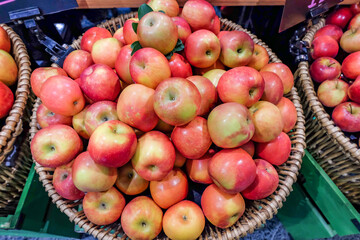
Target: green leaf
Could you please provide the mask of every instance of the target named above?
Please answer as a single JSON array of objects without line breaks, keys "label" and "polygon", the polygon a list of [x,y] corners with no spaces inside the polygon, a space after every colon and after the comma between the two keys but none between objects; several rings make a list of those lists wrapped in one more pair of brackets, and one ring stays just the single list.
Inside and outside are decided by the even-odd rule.
[{"label": "green leaf", "polygon": [[157,11],[165,14],[166,14],[163,10],[162,10]]},{"label": "green leaf", "polygon": [[174,50],[169,53],[164,56],[169,60],[170,60],[174,53]]},{"label": "green leaf", "polygon": [[140,41],[136,41],[131,44],[131,48],[133,49],[131,53],[131,56],[137,51],[142,48],[142,47],[139,42]]},{"label": "green leaf", "polygon": [[181,40],[179,38],[177,42],[177,43],[173,51],[176,52],[182,51],[184,48],[184,46]]},{"label": "green leaf", "polygon": [[138,22],[137,24],[137,22],[133,22],[132,25],[132,27],[135,33],[137,33]]},{"label": "green leaf", "polygon": [[138,16],[139,20],[145,15],[148,13],[153,11],[153,10],[150,6],[146,4],[143,4],[139,7],[138,12]]}]

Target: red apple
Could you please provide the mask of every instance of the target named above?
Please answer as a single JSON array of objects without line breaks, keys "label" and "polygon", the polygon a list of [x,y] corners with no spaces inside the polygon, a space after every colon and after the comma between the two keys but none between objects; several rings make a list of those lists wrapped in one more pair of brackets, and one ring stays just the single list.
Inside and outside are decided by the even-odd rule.
[{"label": "red apple", "polygon": [[151,88],[155,89],[159,84],[161,82],[165,79],[171,77],[171,71],[169,63],[165,56],[160,52],[155,49],[151,48],[143,48],[134,53],[130,61],[130,73],[132,78],[135,83],[139,83]]},{"label": "red apple", "polygon": [[297,111],[292,101],[285,97],[283,97],[276,106],[278,106],[277,107],[281,114],[284,125],[284,126],[282,130],[286,133],[290,132],[294,127],[297,121]]},{"label": "red apple", "polygon": [[177,17],[172,17],[173,22],[174,22],[177,27],[178,31],[178,38],[183,42],[181,43],[185,44],[186,40],[191,33],[192,32],[190,26],[184,18],[176,16]]},{"label": "red apple", "polygon": [[122,47],[119,53],[115,62],[115,68],[117,73],[122,81],[127,82],[125,83],[130,84],[134,83],[131,77],[130,72],[130,66],[129,68],[131,57],[132,57],[131,54],[132,50],[131,45],[127,45],[123,47]]},{"label": "red apple", "polygon": [[351,10],[353,14],[357,14],[360,13],[360,2],[356,2],[358,3],[355,3],[350,6],[350,10]]},{"label": "red apple", "polygon": [[279,182],[279,177],[277,172],[275,168],[268,162],[264,160],[260,159],[256,159],[255,161],[256,167],[256,177],[254,181],[248,188],[243,191],[242,192],[243,197],[247,199],[253,200],[257,200],[265,198],[269,196],[275,191],[278,186]]},{"label": "red apple", "polygon": [[13,85],[16,81],[17,79],[18,69],[16,63],[13,58],[9,53],[5,51],[0,49],[0,81],[9,86]]},{"label": "red apple", "polygon": [[358,103],[360,103],[360,77],[357,77],[353,84],[349,87],[347,92],[350,99],[355,102]]},{"label": "red apple", "polygon": [[325,35],[324,36],[320,36],[313,40],[311,44],[310,54],[311,54],[312,59],[316,59],[320,57],[330,57],[334,58],[337,56],[339,48],[338,42],[333,38],[329,36]]},{"label": "red apple", "polygon": [[127,236],[131,239],[153,239],[161,232],[162,228],[162,223],[163,213],[162,211],[151,198],[144,196],[139,196],[130,201],[125,207],[122,213],[121,218],[121,224],[122,228]]},{"label": "red apple", "polygon": [[326,25],[317,31],[314,36],[314,39],[320,36],[324,36],[325,35],[329,36],[333,38],[334,38],[338,43],[343,33],[342,29],[338,26],[337,25],[329,24],[330,25]]},{"label": "red apple", "polygon": [[214,69],[209,71],[204,74],[203,73],[203,77],[205,77],[209,79],[215,87],[216,89],[218,84],[218,83],[221,77],[226,71],[221,69]]},{"label": "red apple", "polygon": [[120,82],[118,77],[111,67],[103,64],[95,64],[85,69],[81,75],[80,85],[81,89],[91,100],[95,101],[101,101],[105,100],[114,101],[118,97],[120,90]]},{"label": "red apple", "polygon": [[209,67],[205,68],[194,68],[194,73],[197,75],[203,75],[211,70],[216,69],[221,70],[225,70],[226,68],[224,64],[218,59],[216,62]]},{"label": "red apple", "polygon": [[171,239],[181,239],[194,240],[198,238],[201,234],[204,229],[205,225],[205,218],[203,213],[201,209],[198,205],[193,202],[188,200],[184,200],[176,204],[167,210],[164,215],[163,220],[163,228],[165,235]]},{"label": "red apple", "polygon": [[41,68],[37,68],[32,72],[30,80],[31,82],[31,86],[32,90],[37,97],[40,97],[40,91],[42,86],[47,79],[53,76],[59,75],[66,76],[67,76],[66,72],[61,68],[55,67],[39,67]]},{"label": "red apple", "polygon": [[114,184],[117,178],[117,172],[116,168],[112,168],[106,167],[96,163],[91,157],[87,151],[78,155],[74,161],[72,169],[72,176],[75,186],[80,190],[84,192],[101,192],[106,191],[111,188]]},{"label": "red apple", "polygon": [[253,141],[250,141],[246,143],[240,147],[240,148],[244,150],[252,157],[254,156],[255,150],[255,146]]},{"label": "red apple", "polygon": [[318,86],[317,95],[318,97],[320,102],[325,106],[330,107],[334,107],[348,100],[348,94],[349,84],[339,79],[335,79],[333,80],[327,80],[321,83],[319,87]]},{"label": "red apple", "polygon": [[184,5],[181,13],[181,17],[182,17],[188,22],[191,27],[192,31],[196,31],[202,29],[210,29],[213,21],[216,15],[214,8],[210,3],[204,0],[190,0],[192,1],[187,1]]},{"label": "red apple", "polygon": [[91,28],[85,32],[81,39],[81,44],[80,42],[81,49],[86,51],[91,52],[93,45],[96,41],[105,38],[111,38],[112,36],[110,32],[107,29],[98,27],[93,27]]},{"label": "red apple", "polygon": [[[205,68],[209,67],[214,64],[217,60],[220,54],[221,47],[220,46],[220,42],[216,35],[212,31],[202,29],[192,33],[187,39],[185,45],[184,51],[187,59],[193,67],[201,68]],[[199,2],[193,0],[191,2]]]},{"label": "red apple", "polygon": [[156,88],[154,98],[154,109],[159,118],[165,122],[172,125],[178,126],[183,125],[189,122],[196,117],[200,109],[201,100],[201,96],[198,90],[194,84],[186,79],[182,78],[168,78],[160,83],[158,87]]},{"label": "red apple", "polygon": [[130,18],[125,21],[123,28],[123,33],[126,45],[127,44],[131,44],[136,41],[138,41],[138,37],[136,33],[134,31],[132,25],[132,23],[138,23],[139,21],[139,19],[137,18]]},{"label": "red apple", "polygon": [[0,81],[0,119],[3,118],[8,115],[13,105],[14,101],[14,96],[10,88],[6,85]]},{"label": "red apple", "polygon": [[185,164],[186,160],[187,159],[183,156],[182,156],[180,152],[175,149],[175,160],[174,167],[180,168]]},{"label": "red apple", "polygon": [[248,62],[247,66],[254,68],[259,71],[266,65],[269,63],[269,55],[266,49],[263,47],[257,44],[254,44],[254,50],[249,63]]},{"label": "red apple", "polygon": [[211,223],[217,227],[225,229],[235,224],[243,214],[245,210],[245,202],[243,198],[239,193],[233,194],[229,194],[219,189],[214,183],[206,188],[202,195],[201,200],[201,206],[205,216]]},{"label": "red apple", "polygon": [[194,182],[205,184],[212,184],[213,182],[209,174],[208,170],[208,166],[210,161],[214,154],[215,153],[206,153],[205,155],[198,159],[188,159],[186,163],[186,168],[189,178]]},{"label": "red apple", "polygon": [[325,81],[326,80],[331,80],[336,79],[340,76],[341,72],[341,67],[340,63],[336,60],[332,58],[328,57],[323,57],[316,59],[311,65],[309,70],[312,78],[315,81],[320,83]]},{"label": "red apple", "polygon": [[168,16],[173,17],[177,16],[179,13],[179,5],[176,0],[150,0],[146,3],[155,11],[159,11],[161,10],[165,12]]},{"label": "red apple", "polygon": [[231,31],[220,31],[217,35],[217,36],[219,39],[220,40],[222,36],[223,36],[229,32]]},{"label": "red apple", "polygon": [[86,194],[82,203],[84,212],[88,220],[93,223],[99,225],[107,225],[113,223],[119,219],[122,212],[125,206],[125,199],[121,193],[113,187],[108,190],[104,192],[90,192]]},{"label": "red apple", "polygon": [[338,26],[342,28],[346,28],[345,27],[348,23],[352,17],[353,15],[352,11],[347,7],[343,7],[330,14],[326,19],[326,24],[333,24]]},{"label": "red apple", "polygon": [[171,73],[171,77],[179,77],[186,78],[190,76],[192,76],[192,70],[191,66],[188,62],[182,55],[176,53],[175,52],[169,61],[169,62]]},{"label": "red apple", "polygon": [[209,28],[209,30],[213,32],[214,34],[218,35],[220,32],[221,25],[219,17],[215,15],[215,17],[211,20],[211,24]]},{"label": "red apple", "polygon": [[356,132],[360,131],[360,104],[352,102],[346,102],[340,104],[335,107],[332,114],[332,118],[336,125],[342,130],[346,132]]},{"label": "red apple", "polygon": [[254,50],[254,43],[250,36],[246,33],[241,31],[230,31],[222,36],[220,40],[221,50],[220,59],[223,64],[228,67],[233,68],[247,65],[250,61],[252,57]]},{"label": "red apple", "polygon": [[72,126],[77,133],[82,137],[85,139],[89,139],[90,138],[90,134],[87,131],[85,127],[85,118],[86,112],[89,107],[90,106],[86,106],[82,111],[72,117]]},{"label": "red apple", "polygon": [[278,75],[272,72],[268,72],[264,71],[265,72],[260,72],[260,73],[263,78],[265,83],[264,92],[261,98],[261,100],[269,101],[270,102],[276,105],[281,99],[282,98],[284,89],[283,84],[281,80],[278,76]]},{"label": "red apple", "polygon": [[289,93],[291,90],[294,84],[294,78],[292,73],[289,67],[282,63],[270,63],[266,65],[261,69],[261,72],[265,71],[269,71],[274,73],[278,75],[282,81],[283,82],[284,90],[284,94]]},{"label": "red apple", "polygon": [[72,52],[65,58],[63,65],[63,68],[66,72],[71,78],[75,79],[79,78],[82,72],[88,67],[94,63],[89,52],[82,50],[76,50]]},{"label": "red apple", "polygon": [[36,133],[31,143],[31,152],[33,157],[36,162],[45,167],[57,167],[65,164],[73,160],[82,149],[82,143],[80,138],[74,129],[66,125],[56,124],[40,130]]},{"label": "red apple", "polygon": [[[53,113],[42,104],[38,107],[36,114],[36,119],[42,129],[51,125],[58,124],[62,124],[72,126],[72,117],[70,116],[65,116],[58,114]],[[2,84],[0,82],[0,88]],[[1,119],[1,115],[0,113],[0,117]],[[0,96],[2,96],[1,93]]]},{"label": "red apple", "polygon": [[359,74],[360,76],[360,50],[359,52],[355,52],[348,55],[343,61],[341,70],[344,75],[348,78],[352,79],[356,79]]},{"label": "red apple", "polygon": [[92,134],[98,126],[107,121],[114,120],[118,120],[118,118],[116,108],[116,104],[115,102],[107,101],[100,101],[90,105],[90,106],[87,110],[85,115],[84,122],[87,133],[88,133],[90,137]]},{"label": "red apple", "polygon": [[172,131],[174,127],[175,126],[166,123],[160,119],[159,119],[158,123],[155,128],[155,129],[165,133],[169,133],[172,132]]},{"label": "red apple", "polygon": [[250,107],[260,99],[264,91],[265,83],[263,78],[258,71],[254,69],[249,67],[243,66],[244,67],[239,67],[229,70],[221,76],[217,86],[217,90],[220,98],[223,102],[236,102],[244,105]]},{"label": "red apple", "polygon": [[122,27],[118,29],[117,29],[113,36],[113,38],[116,38],[122,45],[126,45],[126,43],[124,37],[123,31],[123,27]]},{"label": "red apple", "polygon": [[151,130],[156,126],[158,122],[158,118],[154,110],[154,95],[155,91],[152,89],[140,84],[132,84],[125,88],[121,93],[118,100],[117,105],[117,114],[120,120],[125,123],[129,125],[142,131],[147,132]]},{"label": "red apple", "polygon": [[123,45],[115,38],[104,38],[106,39],[101,39],[95,42],[92,47],[91,56],[95,64],[104,64],[110,67],[110,68],[114,68],[116,60],[121,48]]},{"label": "red apple", "polygon": [[60,166],[55,169],[53,176],[53,180],[52,182],[55,189],[58,194],[62,197],[69,200],[78,200],[83,198],[85,194],[81,191],[75,187],[72,177],[72,168],[74,161],[71,161],[71,162],[65,165]]},{"label": "red apple", "polygon": [[217,92],[215,87],[210,80],[205,77],[201,76],[191,76],[187,78],[187,79],[193,83],[197,88],[201,96],[201,101],[200,108],[198,114],[199,115],[206,115],[215,105],[217,101]]},{"label": "red apple", "polygon": [[147,189],[149,185],[149,181],[146,180],[139,176],[132,166],[130,161],[128,163],[118,169],[118,176],[116,181],[116,185],[119,189],[119,190],[128,195],[136,195],[141,193]]},{"label": "red apple", "polygon": [[342,36],[340,40],[340,45],[341,47],[345,52],[350,53],[360,51],[360,47],[359,46],[360,42],[359,37],[360,39],[360,29],[358,28],[354,28],[347,30]]},{"label": "red apple", "polygon": [[282,132],[280,135],[273,140],[269,142],[263,143],[257,143],[256,146],[256,152],[257,156],[265,160],[274,165],[278,165],[278,166],[286,162],[290,155],[291,151],[291,141],[289,137],[286,133]]},{"label": "red apple", "polygon": [[6,51],[6,52],[10,52],[11,48],[11,41],[6,31],[1,27],[0,28],[0,49]]}]

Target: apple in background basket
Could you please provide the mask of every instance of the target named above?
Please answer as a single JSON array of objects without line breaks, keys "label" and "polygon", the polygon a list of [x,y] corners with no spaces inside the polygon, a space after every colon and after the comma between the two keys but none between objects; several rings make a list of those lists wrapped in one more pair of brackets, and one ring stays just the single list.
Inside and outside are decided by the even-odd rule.
[{"label": "apple in background basket", "polygon": [[167,210],[164,215],[163,220],[163,229],[167,237],[175,240],[179,239],[194,240],[198,238],[201,234],[204,229],[205,225],[205,218],[203,213],[201,209],[197,204],[193,202],[188,200],[184,200],[176,204]]},{"label": "apple in background basket", "polygon": [[161,10],[165,12],[168,16],[173,17],[177,16],[179,13],[179,6],[176,0],[150,0],[146,3],[155,11],[159,11]]},{"label": "apple in background basket", "polygon": [[360,104],[360,77],[357,77],[356,79],[349,88],[347,92],[350,99],[355,102]]},{"label": "apple in background basket", "polygon": [[119,219],[123,210],[125,206],[125,199],[121,193],[113,187],[105,192],[90,192],[86,194],[82,202],[83,210],[88,220],[93,223],[99,225],[107,225],[113,223]]},{"label": "apple in background basket", "polygon": [[344,29],[345,27],[353,16],[353,14],[349,7],[343,7],[330,14],[326,19],[326,24],[333,24],[338,26]]},{"label": "apple in background basket", "polygon": [[353,14],[357,14],[360,13],[360,2],[356,2],[358,3],[355,3],[350,6],[350,10],[351,10]]},{"label": "apple in background basket", "polygon": [[247,66],[254,68],[259,71],[266,65],[269,63],[269,55],[266,49],[263,47],[257,44],[254,44],[254,50],[251,58],[249,64],[248,62]]},{"label": "apple in background basket", "polygon": [[218,98],[217,96],[217,92],[215,87],[210,80],[205,77],[201,76],[191,76],[186,79],[190,81],[197,87],[197,88],[201,96],[201,101],[200,108],[198,114],[199,115],[205,115],[214,107],[216,103]]},{"label": "apple in background basket", "polygon": [[72,79],[76,79],[80,77],[81,73],[88,67],[94,64],[90,53],[86,51],[82,50],[76,50],[72,52],[65,58],[63,65],[63,68],[66,72]]},{"label": "apple in background basket", "polygon": [[[36,114],[36,119],[42,129],[51,125],[58,124],[62,124],[70,126],[72,126],[72,117],[70,116],[65,116],[58,114],[53,113],[42,104],[38,107]],[[0,117],[1,119],[1,115],[0,113]],[[2,96],[1,93],[0,96]],[[0,86],[1,88],[1,83]]]},{"label": "apple in background basket", "polygon": [[289,137],[286,133],[282,132],[280,135],[273,140],[269,142],[263,143],[256,143],[256,155],[274,165],[278,165],[278,166],[286,162],[290,155],[291,151],[291,141]]},{"label": "apple in background basket", "polygon": [[351,20],[348,26],[348,29],[356,29],[360,27],[360,14],[356,14]]},{"label": "apple in background basket", "polygon": [[289,67],[286,65],[282,63],[270,63],[266,65],[260,70],[260,72],[267,71],[273,72],[279,76],[283,83],[284,89],[284,94],[289,93],[294,85],[294,77]]},{"label": "apple in background basket", "polygon": [[216,69],[220,69],[225,70],[226,68],[224,64],[218,59],[214,64],[209,67],[205,68],[194,68],[194,74],[199,75],[203,75],[211,70]]},{"label": "apple in background basket", "polygon": [[116,72],[122,81],[126,82],[124,83],[130,84],[134,83],[130,74],[130,61],[132,56],[131,55],[132,50],[131,45],[125,45],[127,46],[122,47],[119,53],[115,62],[115,66]]},{"label": "apple in background basket", "polygon": [[333,38],[334,38],[338,43],[343,33],[342,29],[339,26],[331,24],[328,24],[323,27],[316,32],[313,39],[317,38],[317,37],[326,35],[329,36]]},{"label": "apple in background basket", "polygon": [[14,101],[14,96],[10,88],[0,81],[0,119],[3,118],[8,115],[13,105]]},{"label": "apple in background basket", "polygon": [[113,36],[113,38],[116,38],[122,45],[126,45],[126,43],[124,37],[123,31],[123,27],[122,27],[118,29],[117,29]]},{"label": "apple in background basket", "polygon": [[172,17],[172,21],[174,22],[177,27],[178,31],[178,37],[182,42],[184,45],[188,37],[192,32],[190,26],[186,21],[184,18],[176,16],[177,17]]},{"label": "apple in background basket", "polygon": [[311,44],[310,54],[311,54],[312,59],[316,59],[320,57],[330,57],[335,58],[337,55],[339,50],[339,46],[337,41],[333,38],[329,36],[323,35],[325,36],[320,36],[313,40]]},{"label": "apple in background basket", "polygon": [[292,101],[285,97],[282,97],[282,98],[277,105],[276,105],[281,114],[284,126],[282,130],[282,131],[286,133],[290,132],[294,127],[297,121],[297,111]]},{"label": "apple in background basket", "polygon": [[120,95],[117,104],[117,114],[120,120],[125,123],[129,125],[142,131],[147,132],[153,129],[157,124],[159,119],[155,113],[153,105],[154,105],[154,95],[155,91],[152,89],[140,84],[132,84],[125,88]]},{"label": "apple in background basket", "polygon": [[72,126],[77,133],[82,137],[85,139],[89,139],[90,138],[90,134],[87,131],[85,127],[85,118],[86,112],[89,107],[89,105],[88,105],[80,112],[72,117]]},{"label": "apple in background basket", "polygon": [[327,80],[321,83],[319,87],[318,86],[317,95],[319,99],[319,100],[324,106],[329,107],[334,107],[348,100],[348,94],[349,84],[339,79],[335,79],[333,80]]},{"label": "apple in background basket", "polygon": [[87,133],[88,133],[90,137],[92,134],[98,126],[107,121],[114,120],[118,120],[118,118],[116,108],[116,104],[115,102],[107,101],[100,101],[90,105],[90,106],[87,110],[85,115],[84,122]]},{"label": "apple in background basket", "polygon": [[131,57],[130,64],[130,73],[132,78],[135,83],[139,83],[151,88],[155,89],[159,84],[161,82],[165,79],[169,78],[171,75],[171,71],[169,63],[165,56],[157,50],[152,48],[143,48],[135,52],[136,53]]},{"label": "apple in background basket", "polygon": [[116,181],[116,185],[119,189],[122,192],[128,195],[136,195],[141,193],[147,189],[149,185],[149,181],[148,181],[144,179],[139,175],[137,173],[134,169],[131,164],[131,162],[128,162],[128,163],[118,169],[118,176]]},{"label": "apple in background basket", "polygon": [[31,142],[31,152],[33,157],[36,162],[45,167],[57,167],[66,164],[75,158],[80,151],[82,151],[82,143],[80,138],[74,129],[66,125],[56,124],[45,128],[38,131]]},{"label": "apple in background basket", "polygon": [[186,162],[186,167],[187,173],[190,179],[194,182],[205,184],[209,184],[213,183],[213,182],[209,174],[208,169],[209,162],[213,156],[215,152],[209,150],[205,155],[198,159],[188,159]]},{"label": "apple in background basket", "polygon": [[60,166],[55,169],[53,176],[53,185],[57,193],[62,197],[69,200],[76,200],[81,199],[83,198],[85,194],[81,191],[75,187],[72,177],[72,166],[74,162],[75,161],[71,161],[71,162],[65,165]]},{"label": "apple in background basket", "polygon": [[313,80],[319,83],[320,83],[326,80],[331,80],[336,79],[340,76],[341,72],[341,67],[340,63],[336,60],[332,58],[328,57],[323,57],[316,59],[311,65],[309,70],[311,76]]},{"label": "apple in background basket", "polygon": [[211,31],[215,34],[218,35],[220,33],[221,23],[220,25],[220,20],[218,16],[215,16],[212,21],[212,23],[209,29]]},{"label": "apple in background basket", "polygon": [[256,173],[256,177],[254,181],[248,188],[241,192],[244,198],[252,200],[257,200],[265,198],[269,196],[275,191],[278,186],[279,182],[279,177],[277,172],[275,168],[268,162],[264,160],[260,159],[255,159],[256,169],[257,167]]},{"label": "apple in background basket", "polygon": [[132,23],[138,23],[139,21],[139,19],[137,18],[131,18],[127,20],[126,20],[123,27],[123,33],[126,45],[127,44],[131,44],[136,41],[138,41],[138,37],[136,33],[134,31],[132,25]]},{"label": "apple in background basket", "polygon": [[214,225],[220,228],[224,229],[229,227],[235,224],[243,214],[245,210],[245,202],[243,198],[240,193],[233,194],[229,194],[224,192],[214,184],[212,184],[206,188],[202,195],[201,200],[201,206],[204,214],[207,219]]},{"label": "apple in background basket", "polygon": [[[192,66],[199,68],[205,68],[209,67],[214,64],[217,60],[219,56],[221,51],[220,42],[216,35],[212,32],[208,30],[203,29],[192,33],[187,39],[185,45],[184,51],[187,59]],[[189,2],[199,2],[197,1],[193,0]]]},{"label": "apple in background basket", "polygon": [[335,107],[332,114],[332,118],[336,125],[342,130],[346,132],[356,132],[360,131],[360,104],[352,102],[346,102],[340,104]]},{"label": "apple in background basket", "polygon": [[171,71],[171,77],[179,77],[186,78],[193,75],[191,66],[188,62],[182,55],[176,53],[175,52],[169,61],[169,63]]},{"label": "apple in background basket", "polygon": [[92,47],[91,56],[95,64],[104,64],[110,67],[110,68],[114,68],[117,57],[123,44],[120,42],[115,38],[104,38],[106,39],[101,39],[95,42]]},{"label": "apple in background basket", "polygon": [[231,69],[222,75],[217,86],[217,90],[220,98],[223,102],[236,102],[244,105],[250,107],[260,99],[264,91],[265,83],[263,78],[258,71],[252,68],[243,66]]},{"label": "apple in background basket", "polygon": [[221,77],[226,71],[221,69],[213,69],[209,71],[204,74],[203,73],[203,77],[205,77],[210,80],[215,87],[216,89],[218,84],[218,83]]},{"label": "apple in background basket", "polygon": [[347,30],[342,36],[340,40],[340,45],[343,50],[348,53],[350,53],[360,51],[360,46],[359,48],[360,42],[360,29],[358,28],[352,28],[354,29]]},{"label": "apple in background basket", "polygon": [[13,85],[16,81],[17,79],[18,69],[16,63],[13,58],[9,53],[5,51],[0,49],[0,67],[1,65],[0,72],[0,81],[9,86]]},{"label": "apple in background basket", "polygon": [[181,13],[181,17],[183,17],[189,24],[194,32],[201,29],[211,29],[212,23],[213,22],[216,15],[214,7],[208,2],[204,0],[190,0],[192,1],[187,1],[184,5]]},{"label": "apple in background basket", "polygon": [[6,51],[6,52],[10,52],[11,48],[11,41],[7,33],[2,26],[1,28],[0,26],[0,49]]},{"label": "apple in background basket", "polygon": [[265,72],[260,72],[260,73],[263,78],[265,83],[264,92],[261,98],[261,100],[269,101],[270,102],[276,105],[281,99],[282,98],[284,89],[283,84],[281,80],[278,76],[278,75],[272,72],[268,72],[264,71]]},{"label": "apple in background basket", "polygon": [[37,68],[32,72],[30,80],[31,82],[31,86],[32,90],[37,97],[40,97],[40,91],[42,86],[47,79],[53,76],[59,75],[66,76],[67,76],[67,74],[62,68],[54,67],[39,67],[41,68]]},{"label": "apple in background basket", "polygon": [[91,52],[93,45],[96,41],[105,38],[111,38],[112,36],[110,32],[107,29],[98,27],[92,27],[86,31],[82,37],[80,45],[82,50],[84,50],[90,52]]},{"label": "apple in background basket", "polygon": [[[162,225],[163,213],[162,211],[151,198],[144,196],[140,196],[131,200],[125,207],[122,213],[121,218],[121,225],[126,235],[131,239],[153,239],[160,233],[162,229]],[[135,211],[138,214],[134,214]]]}]

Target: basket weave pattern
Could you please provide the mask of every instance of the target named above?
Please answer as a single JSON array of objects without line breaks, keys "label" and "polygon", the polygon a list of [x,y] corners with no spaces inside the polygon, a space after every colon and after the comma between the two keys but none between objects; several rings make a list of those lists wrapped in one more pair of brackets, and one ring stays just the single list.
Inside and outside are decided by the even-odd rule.
[{"label": "basket weave pattern", "polygon": [[[258,201],[252,201],[246,206],[246,210],[244,214],[236,224],[231,227],[226,229],[222,229],[207,225],[199,239],[237,239],[252,232],[274,216],[292,190],[292,184],[296,181],[298,172],[300,168],[305,147],[305,120],[300,102],[300,99],[294,87],[287,96],[295,105],[297,112],[298,120],[293,130],[289,135],[291,140],[292,146],[291,154],[287,162],[277,168],[279,175],[279,186],[274,194],[265,199]],[[68,216],[70,220],[81,227],[88,233],[99,239],[109,240],[110,239],[127,239],[124,234],[118,221],[110,225],[101,227],[93,224],[87,219],[83,211],[79,211],[75,208],[82,202],[65,200],[57,194],[52,184],[52,175],[54,169],[43,167],[36,163],[36,170],[40,176],[40,180],[51,198],[58,208]],[[281,62],[266,44],[265,44],[254,35],[237,25],[225,19],[221,19],[221,25],[223,30],[238,30],[247,32],[253,38],[254,42],[265,47],[269,54],[272,62]],[[122,15],[98,25],[101,27],[105,27],[113,33],[120,27],[121,27],[128,18],[134,17],[134,13]],[[36,111],[41,102],[38,98],[34,106],[31,122],[31,139],[37,131]],[[80,48],[80,38],[71,45],[76,49]],[[162,235],[156,239],[169,239]]]}]

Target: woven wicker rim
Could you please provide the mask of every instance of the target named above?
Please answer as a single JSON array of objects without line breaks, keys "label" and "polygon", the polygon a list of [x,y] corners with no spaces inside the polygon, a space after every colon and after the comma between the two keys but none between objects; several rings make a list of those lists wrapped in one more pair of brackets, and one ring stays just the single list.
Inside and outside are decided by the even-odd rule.
[{"label": "woven wicker rim", "polygon": [[[265,199],[253,202],[247,206],[244,214],[236,224],[229,228],[225,229],[221,229],[213,226],[207,225],[199,239],[237,239],[252,232],[274,216],[292,190],[292,186],[296,179],[301,165],[305,147],[305,120],[300,102],[300,99],[294,86],[291,91],[287,96],[294,104],[296,108],[298,120],[293,130],[289,135],[292,145],[291,154],[287,162],[277,168],[279,175],[279,186],[274,194]],[[126,237],[123,233],[119,221],[107,226],[98,226],[91,223],[86,217],[83,211],[78,211],[74,208],[79,205],[82,201],[70,201],[63,198],[57,194],[52,184],[52,173],[53,169],[40,166],[37,163],[35,168],[43,185],[51,198],[58,208],[68,216],[70,220],[82,228],[88,233],[99,239],[105,240],[114,239],[125,239]],[[271,62],[281,62],[268,46],[255,36],[240,26],[226,19],[221,19],[222,30],[238,30],[247,32],[253,38],[254,42],[266,48],[270,56]],[[123,26],[124,22],[128,19],[135,16],[135,13],[129,13],[107,21],[98,26],[108,28],[112,33],[120,26]],[[33,109],[33,114],[31,118],[30,138],[32,139],[37,131],[36,111],[41,102],[38,98]],[[71,45],[78,49],[80,46],[80,38]]]},{"label": "woven wicker rim", "polygon": [[26,48],[23,42],[19,36],[11,28],[4,24],[0,24],[8,34],[11,40],[12,46],[12,54],[18,67],[18,78],[17,89],[15,93],[15,100],[12,108],[7,118],[6,119],[5,124],[2,128],[0,134],[0,163],[2,163],[8,154],[12,149],[17,136],[22,132],[22,118],[29,94],[30,94],[30,73],[31,75],[30,60]]}]

